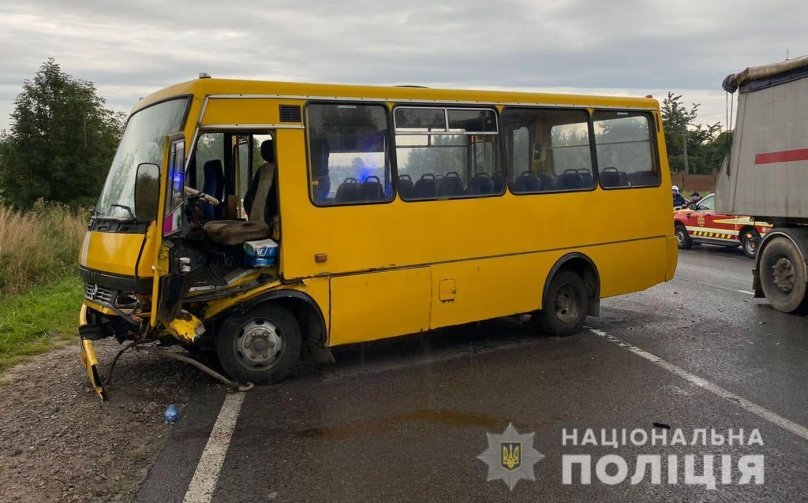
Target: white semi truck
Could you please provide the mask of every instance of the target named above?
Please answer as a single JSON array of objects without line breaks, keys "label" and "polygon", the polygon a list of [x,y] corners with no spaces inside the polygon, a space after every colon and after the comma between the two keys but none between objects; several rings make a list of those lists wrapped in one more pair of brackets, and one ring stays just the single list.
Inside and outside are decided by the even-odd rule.
[{"label": "white semi truck", "polygon": [[774,228],[758,245],[752,285],[756,297],[765,297],[775,309],[785,312],[794,312],[808,305],[806,298],[808,247],[808,56],[773,64],[749,68],[725,78],[722,86],[729,93],[739,92],[736,126],[731,151],[717,179],[717,212],[748,216],[774,224]]}]

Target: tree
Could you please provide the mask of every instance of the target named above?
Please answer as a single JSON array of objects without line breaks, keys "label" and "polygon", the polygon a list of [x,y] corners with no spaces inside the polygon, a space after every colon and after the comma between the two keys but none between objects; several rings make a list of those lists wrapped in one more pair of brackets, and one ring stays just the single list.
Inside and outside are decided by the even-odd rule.
[{"label": "tree", "polygon": [[0,135],[0,196],[3,201],[25,208],[30,207],[39,198],[71,204],[92,204],[99,194],[122,132],[125,116],[105,108],[105,100],[98,96],[93,83],[76,79],[62,71],[59,65],[52,58],[43,63],[33,79],[24,81],[22,92],[15,99],[15,108],[11,115],[11,128]]},{"label": "tree", "polygon": [[[695,124],[700,104],[693,103],[690,109],[686,108],[682,103],[682,95],[676,95],[669,91],[662,104],[661,111],[670,168],[673,172],[684,171],[692,173],[712,173],[718,169],[731,144],[731,133],[719,133],[722,127],[720,122],[712,124]],[[687,148],[687,170],[685,164],[685,140]]]}]

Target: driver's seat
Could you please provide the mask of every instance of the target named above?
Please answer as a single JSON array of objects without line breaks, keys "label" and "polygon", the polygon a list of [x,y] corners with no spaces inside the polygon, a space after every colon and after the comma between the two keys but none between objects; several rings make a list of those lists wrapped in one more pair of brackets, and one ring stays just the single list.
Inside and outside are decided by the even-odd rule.
[{"label": "driver's seat", "polygon": [[216,220],[208,222],[203,227],[205,233],[212,242],[233,246],[240,245],[247,241],[263,239],[270,237],[270,229],[268,224],[265,220],[265,213],[264,209],[267,204],[275,175],[275,165],[271,163],[265,163],[260,168],[253,181],[255,189],[249,214],[249,221],[233,220]]}]

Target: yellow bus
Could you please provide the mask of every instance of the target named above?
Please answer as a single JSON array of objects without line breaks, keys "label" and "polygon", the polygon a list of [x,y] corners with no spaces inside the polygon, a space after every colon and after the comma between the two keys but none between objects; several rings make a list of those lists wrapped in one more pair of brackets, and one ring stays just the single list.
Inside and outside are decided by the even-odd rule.
[{"label": "yellow bus", "polygon": [[330,347],[398,336],[508,315],[532,313],[538,329],[560,336],[579,331],[587,315],[598,315],[601,298],[639,291],[674,277],[678,251],[670,217],[670,181],[658,102],[653,99],[397,87],[381,87],[226,80],[205,77],[172,86],[141,99],[132,112],[89,226],[80,257],[80,270],[86,285],[79,327],[83,361],[96,392],[103,393],[92,341],[107,337],[143,344],[156,340],[215,347],[223,369],[237,382],[269,383],[281,380],[300,357],[330,360]]}]

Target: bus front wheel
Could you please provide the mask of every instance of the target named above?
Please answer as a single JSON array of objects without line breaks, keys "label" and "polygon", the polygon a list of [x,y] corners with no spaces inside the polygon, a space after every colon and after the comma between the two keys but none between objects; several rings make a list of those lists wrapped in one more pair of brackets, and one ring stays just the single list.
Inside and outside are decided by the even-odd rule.
[{"label": "bus front wheel", "polygon": [[302,339],[300,326],[294,315],[282,306],[270,303],[259,305],[244,313],[234,313],[226,319],[217,335],[216,347],[219,360],[224,370],[235,380],[242,383],[268,384],[277,382],[285,378],[299,359]]},{"label": "bus front wheel", "polygon": [[542,331],[555,336],[568,336],[577,332],[582,328],[589,309],[589,299],[584,281],[577,273],[570,271],[561,271],[554,277],[549,286],[542,301],[542,310],[538,315],[539,326]]}]

